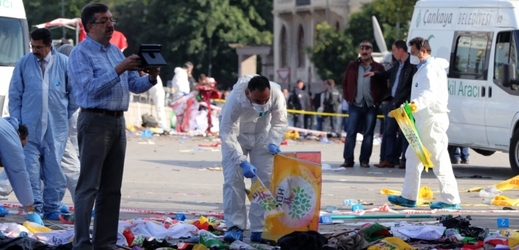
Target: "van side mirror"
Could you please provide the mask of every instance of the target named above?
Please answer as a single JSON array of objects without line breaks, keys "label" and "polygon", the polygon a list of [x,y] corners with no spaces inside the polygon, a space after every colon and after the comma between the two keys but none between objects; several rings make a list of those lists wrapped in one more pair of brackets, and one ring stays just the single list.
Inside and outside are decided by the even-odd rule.
[{"label": "van side mirror", "polygon": [[515,85],[519,85],[519,79],[516,79],[515,76],[515,65],[513,64],[503,64],[502,67],[502,73],[503,77],[502,84],[504,87],[509,87],[515,84]]}]

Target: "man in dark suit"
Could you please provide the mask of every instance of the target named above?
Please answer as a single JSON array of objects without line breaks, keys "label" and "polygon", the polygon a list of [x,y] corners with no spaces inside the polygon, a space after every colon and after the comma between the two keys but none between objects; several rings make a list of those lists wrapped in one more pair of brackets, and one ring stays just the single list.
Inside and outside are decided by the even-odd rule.
[{"label": "man in dark suit", "polygon": [[[386,106],[385,115],[386,122],[385,123],[384,133],[381,146],[384,148],[385,155],[381,155],[382,160],[379,164],[375,164],[376,167],[383,168],[393,168],[396,164],[401,168],[405,168],[405,157],[403,154],[401,161],[399,158],[401,152],[405,152],[408,146],[408,142],[399,130],[398,124],[394,118],[388,117],[388,113],[392,110],[397,108],[404,103],[409,100],[412,86],[412,78],[416,71],[416,67],[410,63],[410,57],[407,51],[407,46],[404,40],[396,40],[392,46],[392,54],[398,60],[389,70],[380,72],[369,72],[363,75],[366,77],[373,77],[379,80],[389,80],[389,87],[384,98],[388,103]],[[396,149],[401,142],[401,151]],[[400,132],[398,138],[397,137],[397,132]]]}]

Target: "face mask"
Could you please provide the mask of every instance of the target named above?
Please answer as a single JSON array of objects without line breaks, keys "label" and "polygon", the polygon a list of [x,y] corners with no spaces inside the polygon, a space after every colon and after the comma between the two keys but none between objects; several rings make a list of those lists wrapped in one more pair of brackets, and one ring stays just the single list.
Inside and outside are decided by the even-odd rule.
[{"label": "face mask", "polygon": [[252,103],[253,108],[259,113],[260,117],[266,115],[264,114],[268,111],[269,107],[268,102],[267,104],[259,105],[261,104]]},{"label": "face mask", "polygon": [[420,63],[420,59],[416,56],[412,55],[410,57],[410,63],[414,65],[418,65]]}]

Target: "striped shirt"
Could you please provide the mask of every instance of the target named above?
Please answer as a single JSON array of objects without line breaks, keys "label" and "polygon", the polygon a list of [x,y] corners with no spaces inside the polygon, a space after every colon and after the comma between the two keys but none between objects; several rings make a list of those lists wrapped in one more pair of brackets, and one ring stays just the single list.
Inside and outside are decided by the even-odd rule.
[{"label": "striped shirt", "polygon": [[68,68],[74,96],[78,105],[83,108],[96,108],[114,111],[128,111],[130,91],[136,93],[143,93],[149,89],[154,85],[149,80],[148,76],[140,77],[137,71],[126,71],[120,75],[116,74],[115,67],[126,58],[121,51],[114,45],[110,44],[106,47],[87,36],[85,40],[79,43],[72,51],[70,55]]}]

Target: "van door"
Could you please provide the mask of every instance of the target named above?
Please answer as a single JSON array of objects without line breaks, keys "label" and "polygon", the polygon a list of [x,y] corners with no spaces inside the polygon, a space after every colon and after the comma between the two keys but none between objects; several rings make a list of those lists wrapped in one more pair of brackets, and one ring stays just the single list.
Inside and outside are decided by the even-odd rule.
[{"label": "van door", "polygon": [[479,32],[457,31],[454,35],[452,42],[450,61],[450,65],[448,74],[449,80],[449,93],[450,95],[448,107],[450,111],[449,115],[450,123],[448,134],[450,144],[455,145],[484,148],[489,145],[486,133],[485,124],[485,119],[481,112],[484,109],[487,98],[488,81],[487,83],[490,57],[492,44],[493,32]]},{"label": "van door", "polygon": [[[493,46],[494,50],[493,62],[490,79],[492,79],[491,84],[488,89],[488,100],[485,108],[486,130],[491,148],[500,149],[506,153],[509,149],[511,134],[511,128],[514,117],[518,111],[519,97],[519,86],[515,85],[508,87],[502,86],[502,71],[501,67],[504,63],[515,64],[516,70],[519,73],[519,32],[515,30],[504,30],[498,32]],[[516,72],[515,77],[519,77]]]}]

